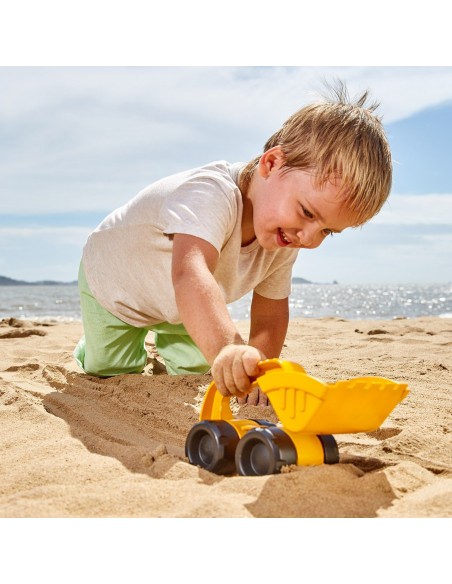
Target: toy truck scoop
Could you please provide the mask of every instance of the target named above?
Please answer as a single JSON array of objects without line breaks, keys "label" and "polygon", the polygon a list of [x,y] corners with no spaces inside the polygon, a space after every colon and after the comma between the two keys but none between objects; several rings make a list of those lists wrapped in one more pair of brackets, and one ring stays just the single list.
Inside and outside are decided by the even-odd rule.
[{"label": "toy truck scoop", "polygon": [[397,404],[410,393],[406,385],[380,377],[359,377],[333,383],[326,383],[309,375],[301,365],[280,359],[268,359],[259,363],[260,374],[253,383],[253,387],[259,387],[267,396],[280,421],[277,425],[265,420],[241,419],[234,418],[230,406],[230,398],[221,395],[212,381],[205,394],[200,414],[200,421],[192,427],[186,439],[185,452],[190,463],[218,474],[232,474],[236,472],[245,476],[255,476],[279,473],[285,465],[306,465],[333,464],[339,462],[339,451],[333,434],[367,432],[378,429]]}]

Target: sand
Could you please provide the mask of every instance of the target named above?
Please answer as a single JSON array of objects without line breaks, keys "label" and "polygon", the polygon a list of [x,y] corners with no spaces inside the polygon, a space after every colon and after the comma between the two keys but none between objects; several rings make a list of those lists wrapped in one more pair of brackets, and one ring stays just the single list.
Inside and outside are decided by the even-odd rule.
[{"label": "sand", "polygon": [[[308,373],[328,382],[364,375],[383,376],[408,385],[410,392],[376,432],[336,435],[340,453],[340,464],[289,468],[281,474],[261,477],[219,476],[189,464],[184,454],[185,437],[197,419],[201,396],[211,379],[209,375],[171,377],[162,372],[149,334],[148,341],[150,362],[143,374],[100,379],[83,374],[72,359],[72,351],[83,330],[80,323],[42,323],[4,319],[0,325],[0,518],[399,518],[452,518],[452,440],[451,436],[452,340],[452,319],[433,318],[401,319],[386,321],[349,321],[337,318],[292,320],[282,357],[304,365]],[[246,407],[239,412],[239,416],[274,417],[272,409]],[[245,335],[248,324],[244,322],[238,326]]]}]

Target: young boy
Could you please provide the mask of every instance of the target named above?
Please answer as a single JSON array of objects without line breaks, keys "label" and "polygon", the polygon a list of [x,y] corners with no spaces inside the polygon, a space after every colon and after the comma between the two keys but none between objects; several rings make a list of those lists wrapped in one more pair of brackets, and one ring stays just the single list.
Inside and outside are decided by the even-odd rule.
[{"label": "young boy", "polygon": [[[349,99],[344,85],[340,83],[326,100],[301,108],[265,144],[263,155],[246,164],[221,161],[163,178],[147,187],[125,205],[110,214],[91,234],[85,246],[79,274],[82,314],[85,335],[78,344],[74,353],[77,362],[89,375],[104,376],[141,372],[148,361],[144,342],[149,329],[154,332],[156,347],[170,374],[205,373],[210,369],[219,391],[224,395],[236,395],[241,403],[265,405],[268,399],[256,390],[249,395],[251,379],[259,374],[258,362],[266,358],[279,357],[288,327],[292,267],[300,249],[318,247],[327,236],[364,224],[381,209],[390,192],[392,172],[391,154],[380,119],[374,114],[377,104],[366,106],[367,92],[354,102]],[[252,290],[251,323],[248,343],[241,337],[229,315],[227,305]]]}]

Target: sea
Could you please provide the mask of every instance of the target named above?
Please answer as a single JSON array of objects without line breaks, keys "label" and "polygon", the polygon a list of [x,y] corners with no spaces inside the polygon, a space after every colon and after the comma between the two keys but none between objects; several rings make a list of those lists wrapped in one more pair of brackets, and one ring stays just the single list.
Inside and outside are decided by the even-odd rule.
[{"label": "sea", "polygon": [[[335,284],[298,284],[293,284],[290,302],[290,318],[308,318],[335,317],[353,320],[410,318],[424,316],[434,316],[452,319],[452,283],[414,285],[357,285]],[[82,320],[77,285],[34,285],[14,286],[0,286],[0,319],[11,317],[39,321],[57,321],[68,322]],[[228,306],[233,321],[249,319],[251,294]]]}]

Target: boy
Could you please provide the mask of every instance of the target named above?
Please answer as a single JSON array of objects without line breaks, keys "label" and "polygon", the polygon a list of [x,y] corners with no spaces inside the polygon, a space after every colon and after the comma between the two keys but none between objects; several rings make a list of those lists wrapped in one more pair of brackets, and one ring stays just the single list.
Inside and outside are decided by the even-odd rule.
[{"label": "boy", "polygon": [[[318,247],[327,236],[365,223],[381,209],[390,192],[392,176],[391,154],[380,119],[374,114],[377,104],[366,106],[367,92],[354,102],[349,100],[345,86],[339,83],[331,97],[303,108],[290,117],[265,145],[263,154],[247,164],[218,162],[167,177],[147,187],[125,205],[109,215],[90,236],[85,246],[79,276],[84,335],[73,354],[86,373],[99,376],[141,372],[147,361],[144,340],[149,330],[154,331],[156,347],[170,374],[211,372],[219,391],[225,396],[234,395],[243,403],[267,405],[267,396],[256,390],[249,395],[251,379],[259,374],[258,362],[266,358],[279,357],[287,331],[289,319],[288,299],[291,287],[291,272],[299,249]],[[250,335],[246,344],[229,317],[227,305],[246,294],[253,289]]]}]

